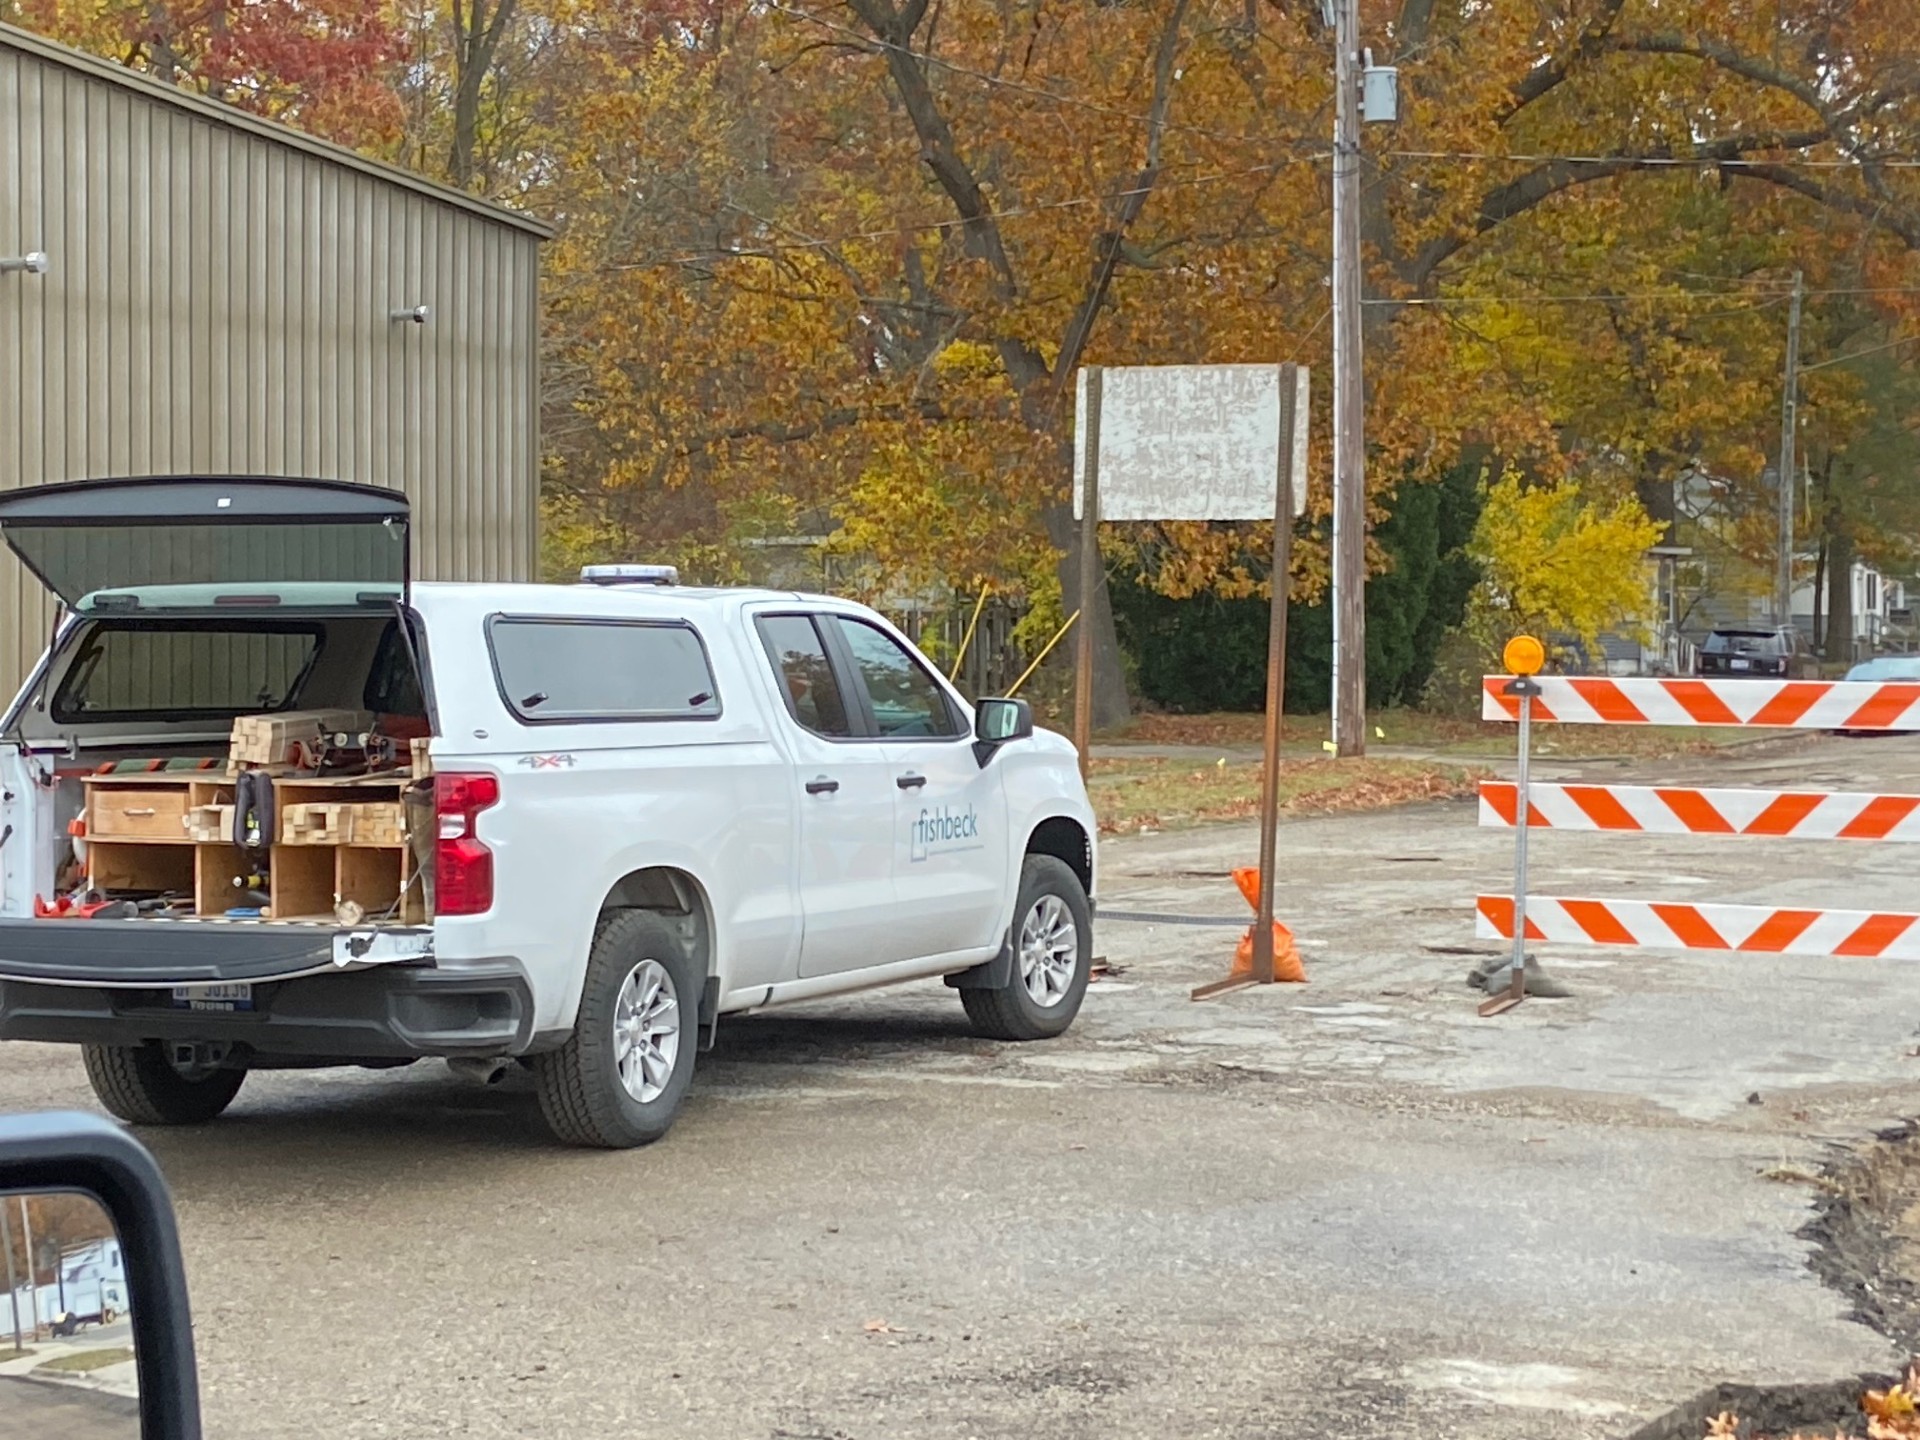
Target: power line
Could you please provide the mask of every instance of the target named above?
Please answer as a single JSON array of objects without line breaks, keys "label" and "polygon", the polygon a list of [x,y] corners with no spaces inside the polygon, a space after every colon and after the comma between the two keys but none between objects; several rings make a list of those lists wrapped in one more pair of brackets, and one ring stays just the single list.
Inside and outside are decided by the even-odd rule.
[{"label": "power line", "polygon": [[[1538,295],[1410,297],[1402,299],[1374,298],[1363,300],[1365,305],[1391,307],[1436,307],[1490,305],[1564,304],[1585,303],[1669,301],[1689,301],[1697,299],[1725,299],[1755,297],[1753,291],[1667,291],[1663,292]],[[1774,303],[1778,297],[1770,297],[1767,303]]]},{"label": "power line", "polygon": [[[1364,300],[1365,305],[1392,307],[1426,307],[1633,302],[1673,301],[1684,302],[1700,299],[1755,299],[1753,310],[1777,303],[1792,294],[1791,286],[1775,290],[1748,289],[1742,290],[1627,292],[1539,295],[1535,294],[1378,298]],[[1861,287],[1857,288],[1807,289],[1802,293],[1807,297],[1920,294],[1920,287]]]},{"label": "power line", "polygon": [[1538,165],[1555,163],[1595,165],[1628,163],[1637,168],[1796,168],[1860,170],[1872,165],[1897,169],[1920,169],[1920,158],[1908,157],[1877,158],[1870,161],[1843,158],[1825,159],[1798,156],[1777,159],[1698,156],[1645,156],[1625,154],[1498,153],[1494,152],[1393,150],[1380,152],[1383,157],[1414,160],[1508,162]]},{"label": "power line", "polygon": [[1327,306],[1311,327],[1298,339],[1287,363],[1296,363],[1307,345],[1332,316],[1332,306]]},{"label": "power line", "polygon": [[1812,364],[1806,364],[1799,367],[1801,374],[1846,363],[1853,360],[1883,352],[1920,340],[1920,336],[1911,335]]}]

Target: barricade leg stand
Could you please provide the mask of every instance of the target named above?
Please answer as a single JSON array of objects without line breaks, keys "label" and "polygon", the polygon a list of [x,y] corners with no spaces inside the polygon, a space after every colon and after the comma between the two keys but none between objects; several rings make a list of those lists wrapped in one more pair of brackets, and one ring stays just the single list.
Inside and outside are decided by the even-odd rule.
[{"label": "barricade leg stand", "polygon": [[1477,1009],[1481,1017],[1497,1016],[1519,1005],[1526,997],[1526,910],[1529,815],[1528,808],[1532,701],[1540,692],[1540,685],[1529,675],[1520,675],[1506,687],[1506,693],[1518,699],[1518,728],[1516,772],[1515,874],[1513,904],[1513,932],[1509,986],[1504,993],[1491,994]]}]

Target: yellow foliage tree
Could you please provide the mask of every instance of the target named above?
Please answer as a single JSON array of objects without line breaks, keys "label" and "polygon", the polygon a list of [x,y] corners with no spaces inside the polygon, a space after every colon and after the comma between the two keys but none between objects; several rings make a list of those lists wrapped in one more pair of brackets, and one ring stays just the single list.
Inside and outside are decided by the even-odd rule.
[{"label": "yellow foliage tree", "polygon": [[1471,625],[1490,651],[1507,636],[1524,631],[1550,636],[1570,636],[1592,647],[1604,631],[1623,628],[1636,631],[1645,625],[1653,601],[1645,552],[1658,541],[1662,529],[1631,494],[1600,503],[1587,497],[1572,479],[1529,486],[1511,470],[1487,487],[1485,503],[1470,549],[1482,569],[1483,581],[1472,600]]}]

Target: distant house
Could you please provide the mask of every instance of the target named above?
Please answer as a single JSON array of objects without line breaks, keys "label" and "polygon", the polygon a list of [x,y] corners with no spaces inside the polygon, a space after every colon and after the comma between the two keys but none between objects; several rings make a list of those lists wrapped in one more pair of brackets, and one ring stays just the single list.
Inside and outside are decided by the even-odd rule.
[{"label": "distant house", "polygon": [[[1851,653],[1829,657],[1835,659],[1856,660],[1887,649],[1911,649],[1915,642],[1904,582],[1887,577],[1873,567],[1857,560],[1851,568]],[[1795,589],[1792,606],[1794,622],[1814,643],[1825,643],[1828,590],[1824,584],[1818,597],[1811,579]],[[1816,600],[1822,616],[1818,634],[1814,622]]]}]

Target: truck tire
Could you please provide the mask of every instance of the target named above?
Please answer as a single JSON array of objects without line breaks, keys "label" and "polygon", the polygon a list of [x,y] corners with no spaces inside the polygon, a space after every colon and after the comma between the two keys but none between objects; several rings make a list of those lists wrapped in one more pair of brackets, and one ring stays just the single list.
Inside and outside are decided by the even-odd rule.
[{"label": "truck tire", "polygon": [[219,1069],[193,1078],[176,1069],[162,1045],[151,1041],[133,1045],[83,1045],[84,1065],[95,1095],[113,1116],[135,1125],[194,1125],[212,1121],[229,1106],[244,1081],[246,1072],[240,1069]]},{"label": "truck tire", "polygon": [[659,916],[643,910],[618,910],[603,916],[595,932],[574,1031],[562,1047],[530,1059],[543,1114],[554,1136],[565,1143],[596,1148],[629,1148],[652,1143],[667,1134],[691,1081],[698,1036],[698,1003],[704,974],[681,940]]},{"label": "truck tire", "polygon": [[1056,1038],[1070,1026],[1082,1003],[1091,971],[1092,931],[1088,900],[1077,875],[1057,857],[1031,854],[1024,861],[1011,938],[1013,952],[1007,985],[997,989],[963,988],[959,994],[976,1035],[1012,1042]]}]

